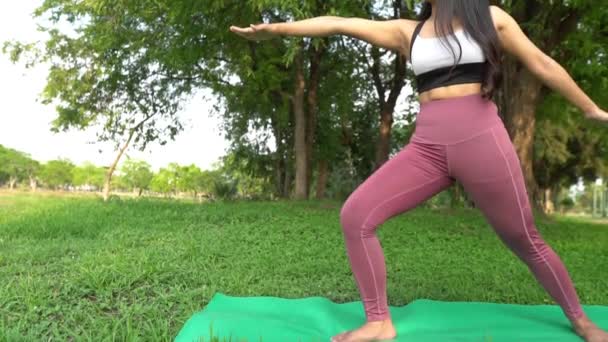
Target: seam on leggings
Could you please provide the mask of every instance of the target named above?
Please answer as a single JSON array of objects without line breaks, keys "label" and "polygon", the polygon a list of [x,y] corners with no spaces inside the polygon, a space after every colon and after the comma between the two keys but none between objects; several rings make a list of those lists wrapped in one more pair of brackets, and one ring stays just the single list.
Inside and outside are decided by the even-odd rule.
[{"label": "seam on leggings", "polygon": [[470,140],[486,133],[494,128],[498,125],[502,123],[503,122],[498,122],[494,124],[481,131],[474,135],[454,142],[444,143],[436,142],[421,138],[417,136],[414,136],[409,140],[414,142],[416,141],[420,141],[420,142],[433,144],[447,146],[455,145]]},{"label": "seam on leggings", "polygon": [[[444,177],[445,176],[441,176],[433,179],[432,180],[410,189],[401,192],[397,194],[375,206],[369,214],[368,214],[363,222],[362,227],[366,227],[368,220],[377,208],[397,197],[402,195],[402,194],[410,192],[432,183]],[[374,270],[370,260],[368,251],[363,240],[363,229],[361,229],[360,238],[365,251],[367,260],[371,270],[376,294],[377,301],[378,315],[381,315],[379,311],[380,307],[379,302],[379,297],[376,278]]]},{"label": "seam on leggings", "polygon": [[377,283],[375,273],[369,257],[369,253],[368,252],[364,241],[362,235],[363,230],[361,230],[360,238],[361,240],[362,245],[366,254],[366,258],[368,262],[372,275],[374,282],[374,286],[377,300],[377,315],[381,315],[380,312],[379,294],[378,293]]},{"label": "seam on leggings", "polygon": [[445,145],[454,145],[465,142],[480,136],[488,132],[488,131],[492,131],[500,122],[498,122],[481,131],[474,135],[467,138],[463,139],[457,141],[444,144]]},{"label": "seam on leggings", "polygon": [[519,197],[519,193],[516,186],[511,168],[505,154],[500,146],[492,129],[491,131],[494,141],[501,153],[507,165],[508,170],[511,177],[512,183],[514,187],[521,216],[523,225],[524,225],[524,230],[528,239],[535,250],[540,256],[551,272],[556,280],[558,285],[571,312],[573,309],[567,297],[559,279],[556,275],[554,271],[542,253],[539,252],[536,246],[533,242],[529,234],[528,229],[526,225],[524,216]]}]

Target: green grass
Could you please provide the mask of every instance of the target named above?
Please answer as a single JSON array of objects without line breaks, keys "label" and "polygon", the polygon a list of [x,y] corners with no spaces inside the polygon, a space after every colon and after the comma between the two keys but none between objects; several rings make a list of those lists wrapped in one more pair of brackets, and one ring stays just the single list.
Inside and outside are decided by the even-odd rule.
[{"label": "green grass", "polygon": [[[323,296],[337,302],[360,301],[348,262],[339,221],[341,202],[248,202],[200,204],[158,200],[119,200],[103,203],[100,199],[4,193],[0,198],[0,341],[60,340],[129,341],[171,341],[189,317],[204,307],[215,292],[238,296],[277,296],[288,298]],[[529,304],[554,304],[526,267],[503,245],[477,209],[439,210],[422,206],[384,222],[378,231],[387,262],[389,304],[400,307],[417,298],[451,301],[478,301]],[[608,226],[557,217],[547,222],[536,221],[540,233],[566,264],[583,304],[607,304],[608,274]]]}]

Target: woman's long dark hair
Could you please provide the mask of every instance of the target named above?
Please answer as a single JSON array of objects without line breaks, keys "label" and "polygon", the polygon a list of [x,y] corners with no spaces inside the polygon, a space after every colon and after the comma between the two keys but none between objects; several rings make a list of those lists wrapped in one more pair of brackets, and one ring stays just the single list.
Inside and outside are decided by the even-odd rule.
[{"label": "woman's long dark hair", "polygon": [[[445,37],[454,34],[452,23],[454,18],[457,18],[462,24],[464,31],[470,35],[481,47],[487,59],[486,63],[483,87],[483,96],[487,98],[492,98],[496,89],[498,88],[502,80],[502,75],[500,63],[501,57],[501,52],[498,35],[494,26],[490,10],[490,5],[488,0],[436,0],[436,19],[434,25],[435,31],[440,38],[440,40],[448,46],[454,56],[455,66],[460,61],[462,54],[462,48],[457,38],[455,38],[459,48],[459,56],[457,57],[454,48]],[[425,1],[418,19],[425,20],[431,16],[432,12],[432,5],[427,1]]]}]

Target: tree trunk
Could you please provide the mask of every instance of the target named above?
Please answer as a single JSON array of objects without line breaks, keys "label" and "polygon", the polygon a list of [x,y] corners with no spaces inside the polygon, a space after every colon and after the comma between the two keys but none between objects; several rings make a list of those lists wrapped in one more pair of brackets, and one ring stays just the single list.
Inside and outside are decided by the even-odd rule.
[{"label": "tree trunk", "polygon": [[296,75],[295,80],[294,98],[293,101],[295,120],[295,141],[294,141],[296,165],[295,166],[295,199],[301,200],[307,198],[307,173],[306,128],[307,121],[306,118],[306,113],[304,109],[304,99],[305,83],[303,59],[303,50],[301,47],[299,51],[296,55],[294,63]]},{"label": "tree trunk", "polygon": [[292,186],[292,182],[293,176],[289,164],[290,163],[286,164],[284,180],[283,186],[283,190],[284,198],[290,198],[291,194]]},{"label": "tree trunk", "polygon": [[274,182],[275,194],[280,198],[284,198],[283,189],[283,182],[285,171],[284,149],[283,136],[282,132],[276,123],[276,120],[272,120],[272,124],[276,143],[275,162],[274,169],[275,173]]},{"label": "tree trunk", "polygon": [[320,65],[325,47],[322,45],[316,48],[311,44],[309,53],[310,55],[310,66],[307,99],[307,115],[306,144],[307,169],[306,176],[306,198],[309,198],[310,185],[312,181],[313,156],[318,112],[318,92],[321,75],[320,70]]},{"label": "tree trunk", "polygon": [[[274,192],[278,198],[287,198],[290,193],[285,191],[285,183],[287,168],[286,161],[288,150],[285,146],[290,146],[285,138],[289,135],[286,129],[291,125],[281,126],[281,120],[276,116],[281,115],[278,111],[271,119],[271,124],[276,144],[276,148],[274,160],[274,170],[275,174],[274,179]],[[279,107],[278,103],[282,101],[281,95],[277,92],[273,92],[277,103],[277,107]],[[292,116],[293,106],[287,110],[291,119]]]},{"label": "tree trunk", "polygon": [[[288,141],[289,133],[293,116],[293,105],[285,107],[283,103],[293,101],[293,96],[289,94],[287,89],[282,89],[278,90],[272,90],[270,93],[277,109],[270,117],[270,122],[276,145],[276,150],[274,153],[274,194],[279,198],[287,198],[289,193],[284,191],[284,184],[286,169],[286,159],[289,151],[287,146],[291,146]],[[281,116],[286,113],[288,117],[287,123],[283,124],[284,120]]]},{"label": "tree trunk", "polygon": [[[284,170],[283,181],[281,185],[282,187],[283,198],[291,198],[294,188],[293,184],[294,156],[293,149],[287,148],[289,146],[295,146],[295,132],[291,132],[284,131],[286,139],[285,140],[283,160],[282,161]],[[295,114],[293,110],[293,106],[290,106],[289,118],[290,126],[295,128]]]},{"label": "tree trunk", "polygon": [[36,192],[37,190],[37,181],[35,177],[29,176],[30,187],[33,192]]},{"label": "tree trunk", "polygon": [[152,117],[157,114],[153,114],[148,116],[141,121],[139,123],[129,130],[129,135],[127,140],[123,146],[120,150],[116,158],[113,163],[107,171],[104,183],[103,194],[103,200],[106,201],[109,199],[111,183],[111,179],[119,161],[122,156],[129,145],[136,131],[143,126],[145,122],[152,118]]},{"label": "tree trunk", "polygon": [[555,212],[555,204],[553,200],[553,196],[551,187],[548,187],[544,189],[543,194],[543,198],[544,206],[543,204],[544,212],[547,214],[551,214]]},{"label": "tree trunk", "polygon": [[[288,175],[287,159],[289,154],[287,150],[289,146],[293,146],[284,139],[290,134],[287,131],[288,127],[293,127],[292,114],[296,103],[292,103],[289,107],[288,111],[289,117],[289,122],[284,128],[281,124],[282,121],[280,116],[284,113],[280,110],[276,110],[270,117],[270,120],[276,143],[276,147],[274,169],[275,173],[274,180],[274,193],[279,198],[288,198],[290,191],[290,183]],[[287,95],[290,89],[282,89],[271,90],[270,93],[277,108],[283,109],[284,98],[289,98],[289,101],[294,101],[293,96]],[[252,69],[255,73],[259,70],[258,65],[258,57],[256,54],[256,46],[253,42],[249,42],[249,53],[253,62]],[[286,66],[282,71],[286,73],[289,69]],[[264,20],[261,16],[259,20]]]},{"label": "tree trunk", "polygon": [[560,193],[562,189],[559,185],[555,186],[554,186],[551,191],[551,201],[553,204],[554,208],[554,212],[556,211],[559,205],[559,199]]},{"label": "tree trunk", "polygon": [[328,161],[325,159],[321,159],[318,164],[318,174],[316,192],[316,199],[325,199],[325,193],[327,184],[328,174]]},{"label": "tree trunk", "polygon": [[17,181],[17,178],[13,177],[10,177],[9,180],[9,189],[12,190],[14,189]]},{"label": "tree trunk", "polygon": [[388,160],[390,151],[391,134],[393,121],[393,109],[384,106],[380,114],[380,128],[379,135],[376,146],[376,152],[375,169],[378,169],[380,167]]},{"label": "tree trunk", "polygon": [[278,154],[278,158],[276,162],[276,168],[275,185],[276,193],[279,198],[287,198],[289,193],[285,191],[286,187],[285,185],[285,181],[287,174],[287,170],[285,162],[285,158],[282,152]]},{"label": "tree trunk", "polygon": [[[536,200],[541,197],[534,175],[532,166],[534,146],[535,114],[536,107],[544,97],[542,90],[543,84],[513,57],[507,56],[503,65],[503,71],[504,77],[501,91],[498,93],[499,104],[506,127],[517,152],[525,179],[530,204],[537,209],[539,213],[544,213],[542,201]],[[540,1],[525,1],[517,5],[510,5],[512,15],[521,25],[525,34],[543,50],[554,57],[558,63],[564,62],[567,57],[563,52],[555,49],[561,42],[567,39],[568,35],[576,29],[581,13],[579,8],[575,8],[559,3],[554,6],[544,6]],[[533,21],[534,25],[526,25]],[[499,2],[493,0],[494,5]]]},{"label": "tree trunk", "polygon": [[[394,55],[395,58],[393,64],[394,72],[389,82],[389,93],[387,98],[386,92],[387,88],[380,77],[381,73],[381,61],[382,55],[377,47],[372,47],[372,58],[374,62],[371,69],[374,85],[378,94],[380,115],[379,136],[376,144],[375,169],[379,168],[389,159],[390,151],[392,126],[393,122],[393,115],[397,100],[400,95],[405,84],[406,70],[406,57],[398,53],[394,53],[390,51],[384,52]],[[411,14],[405,10],[402,1],[393,1],[392,5],[393,9],[393,19],[402,19],[407,17]]]},{"label": "tree trunk", "polygon": [[111,184],[111,180],[114,172],[122,156],[129,145],[135,132],[135,129],[132,129],[129,134],[129,136],[126,142],[120,150],[114,161],[107,171],[106,176],[104,181],[103,196],[103,201],[108,201],[110,193]]},{"label": "tree trunk", "polygon": [[[512,76],[510,83],[515,83],[518,87],[508,87],[504,95],[506,103],[505,125],[519,158],[526,185],[526,188],[531,205],[543,212],[542,201],[538,201],[538,186],[535,179],[533,170],[534,146],[534,133],[536,121],[535,113],[538,104],[542,99],[541,95],[542,83],[525,68],[520,67],[517,73]],[[514,66],[511,64],[509,67],[513,70]],[[508,63],[515,63],[512,60]]]},{"label": "tree trunk", "polygon": [[375,169],[379,168],[388,160],[390,152],[391,134],[393,120],[393,115],[397,100],[405,83],[406,67],[406,60],[404,56],[400,54],[396,54],[395,59],[393,63],[395,72],[391,81],[390,92],[386,98],[386,90],[382,81],[380,68],[382,55],[377,47],[372,47],[372,57],[374,61],[371,72],[376,90],[378,94],[380,114],[380,127],[379,136],[376,145]]}]

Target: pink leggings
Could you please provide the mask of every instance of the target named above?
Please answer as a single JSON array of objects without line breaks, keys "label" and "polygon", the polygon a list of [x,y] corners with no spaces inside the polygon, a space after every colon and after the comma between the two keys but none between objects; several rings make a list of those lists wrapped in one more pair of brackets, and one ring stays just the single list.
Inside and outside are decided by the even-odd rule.
[{"label": "pink leggings", "polygon": [[390,318],[387,301],[385,260],[381,245],[374,230],[388,219],[411,209],[449,187],[458,179],[505,245],[526,264],[535,277],[562,309],[570,320],[584,316],[577,294],[564,264],[552,249],[542,238],[536,228],[529,203],[519,159],[497,110],[495,103],[476,94],[421,103],[415,130],[409,143],[358,186],[345,202],[340,212],[340,220],[344,234],[347,253],[365,310],[367,321],[376,321]]}]

